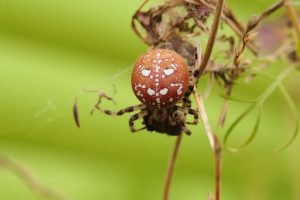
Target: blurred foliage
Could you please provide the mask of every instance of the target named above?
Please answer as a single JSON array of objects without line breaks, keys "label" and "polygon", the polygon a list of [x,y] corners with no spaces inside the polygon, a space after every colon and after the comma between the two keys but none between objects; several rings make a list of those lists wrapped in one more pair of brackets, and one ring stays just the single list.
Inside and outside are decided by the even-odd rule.
[{"label": "blurred foliage", "polygon": [[[130,90],[130,69],[137,56],[148,48],[134,35],[130,28],[131,16],[142,1],[138,0],[125,1],[78,1],[0,0],[0,138],[0,154],[15,160],[26,168],[44,185],[62,193],[70,199],[118,199],[127,200],[142,199],[147,200],[160,199],[162,190],[165,170],[175,138],[144,131],[136,134],[130,133],[128,126],[128,116],[116,117],[106,116],[100,113],[90,117],[89,112],[96,100],[96,93],[82,94],[81,88],[103,89],[109,94],[113,93],[113,83],[117,89],[116,100],[118,105],[104,104],[110,108],[120,108],[139,103]],[[292,133],[291,115],[280,92],[276,91],[265,103],[262,117],[263,121],[258,136],[248,148],[235,154],[224,151],[222,190],[224,200],[283,199],[300,199],[300,175],[298,171],[300,162],[296,155],[299,151],[299,138],[286,150],[275,155],[271,150],[286,141]],[[201,126],[191,128],[193,133],[191,137],[184,137],[176,169],[171,195],[172,200],[189,199],[206,199],[209,191],[213,190],[213,157],[206,137]],[[5,200],[36,199],[36,195],[14,174],[0,166],[0,198]],[[232,1],[227,2],[244,22],[252,15],[259,12],[274,1]],[[237,85],[234,96],[256,97],[270,84],[270,80],[258,76],[250,85]],[[212,94],[205,101],[211,125],[215,128],[222,103],[219,89],[215,87]],[[231,142],[235,143],[247,138],[248,131],[255,123],[255,116],[250,115],[237,128]],[[248,106],[240,103],[230,103],[228,123],[233,121]],[[296,102],[300,102],[300,95],[295,77],[291,75],[285,83]],[[72,108],[75,96],[79,96],[78,103],[82,127],[79,131],[72,118]],[[275,74],[284,67],[284,62],[271,67],[268,73]],[[206,82],[205,77],[200,83],[200,88],[205,88]],[[227,127],[216,131],[220,137]]]}]

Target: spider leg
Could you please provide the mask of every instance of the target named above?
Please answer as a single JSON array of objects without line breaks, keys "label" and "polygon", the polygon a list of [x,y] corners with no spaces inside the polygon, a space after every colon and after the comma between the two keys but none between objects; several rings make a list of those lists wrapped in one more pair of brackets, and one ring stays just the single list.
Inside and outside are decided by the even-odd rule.
[{"label": "spider leg", "polygon": [[[85,89],[82,91],[87,92],[99,92],[99,97],[97,102],[94,107],[94,108],[91,112],[91,114],[93,113],[95,108],[97,107],[95,106],[99,106],[100,102],[101,104],[102,98],[108,99],[106,100],[112,101],[115,105],[116,103],[112,97],[110,97],[103,92],[100,91],[100,92],[96,90]],[[77,106],[78,101],[78,97],[76,97],[75,100],[73,107],[73,115],[75,122],[78,127],[80,127],[80,123],[78,111],[78,104]]]},{"label": "spider leg", "polygon": [[198,124],[198,121],[199,115],[197,111],[193,109],[189,108],[188,110],[188,114],[192,115],[194,118],[193,122],[185,122],[188,124],[194,125]]},{"label": "spider leg", "polygon": [[194,118],[193,122],[186,122],[186,124],[194,125],[198,124],[198,121],[199,115],[197,111],[191,108],[185,107],[178,107],[178,110],[181,110],[183,113],[192,115]]},{"label": "spider leg", "polygon": [[191,131],[185,126],[182,126],[182,129],[185,134],[190,135],[191,135]]},{"label": "spider leg", "polygon": [[191,100],[189,98],[185,97],[183,97],[182,100],[182,107],[192,108],[191,107]]},{"label": "spider leg", "polygon": [[116,103],[112,97],[108,96],[103,92],[100,92],[99,95],[98,104],[102,103],[101,102],[101,99],[104,98],[108,100],[113,102],[115,105]]},{"label": "spider leg", "polygon": [[91,114],[93,114],[96,109],[103,113],[107,115],[111,115],[116,116],[122,115],[126,113],[129,113],[134,111],[143,109],[145,106],[143,104],[139,104],[141,105],[130,106],[123,109],[121,109],[118,111],[114,111],[106,109],[102,109],[99,105],[94,105],[96,106],[92,109]]},{"label": "spider leg", "polygon": [[132,106],[122,109],[118,111],[114,111],[106,109],[104,109],[100,107],[100,103],[102,102],[102,98],[104,98],[115,103],[115,102],[112,97],[107,96],[104,92],[101,92],[100,91],[98,100],[91,111],[91,114],[93,114],[95,110],[100,110],[98,111],[105,113],[103,114],[112,115],[123,115],[125,113],[129,113],[134,111],[143,109],[145,106],[143,104]]},{"label": "spider leg", "polygon": [[189,99],[187,98],[190,96],[194,89],[194,86],[197,84],[200,77],[199,74],[200,76],[200,69],[197,68],[197,66],[200,66],[201,60],[200,55],[201,57],[200,49],[196,47],[195,48],[195,67],[190,75],[190,79],[189,83],[188,90],[185,94],[183,98],[183,100]]},{"label": "spider leg", "polygon": [[146,127],[145,126],[141,128],[136,129],[134,126],[134,121],[135,121],[142,118],[149,113],[145,110],[142,110],[142,111],[131,116],[129,120],[129,124],[131,132],[136,132],[146,129]]}]

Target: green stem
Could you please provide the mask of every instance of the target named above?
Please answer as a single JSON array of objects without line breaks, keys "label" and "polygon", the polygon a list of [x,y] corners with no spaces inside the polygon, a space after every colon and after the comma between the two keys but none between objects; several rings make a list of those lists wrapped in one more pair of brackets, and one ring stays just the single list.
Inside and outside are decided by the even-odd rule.
[{"label": "green stem", "polygon": [[274,91],[282,82],[290,73],[294,68],[294,66],[291,66],[284,69],[270,86],[257,98],[257,104],[262,104]]}]

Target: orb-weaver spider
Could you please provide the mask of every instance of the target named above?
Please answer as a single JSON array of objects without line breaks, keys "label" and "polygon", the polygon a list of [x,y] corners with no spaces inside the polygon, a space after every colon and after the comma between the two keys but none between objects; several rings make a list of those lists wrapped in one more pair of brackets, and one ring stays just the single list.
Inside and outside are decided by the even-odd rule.
[{"label": "orb-weaver spider", "polygon": [[[139,58],[134,67],[132,74],[132,87],[135,94],[142,103],[138,105],[125,108],[118,111],[117,112],[101,108],[100,105],[102,98],[112,101],[114,100],[101,91],[97,102],[94,106],[91,113],[98,110],[108,115],[120,115],[139,110],[140,112],[130,117],[129,122],[130,128],[132,132],[136,132],[145,129],[169,135],[179,135],[183,132],[190,136],[190,131],[185,124],[198,124],[198,112],[191,108],[191,102],[189,98],[195,88],[202,73],[203,73],[208,62],[221,18],[222,9],[224,1],[222,0],[218,6],[216,14],[203,58],[200,63],[200,57],[199,48],[189,42],[184,40],[174,32],[166,33],[167,37],[163,40],[159,39],[152,42],[152,47],[150,51]],[[138,10],[132,19],[132,27],[139,37],[143,36],[136,30],[135,20],[138,20],[142,25],[144,20],[139,20],[138,14],[140,10],[147,1],[146,0]],[[73,112],[75,122],[79,127],[79,120],[77,108],[77,102],[75,102]],[[143,119],[144,127],[136,129],[133,122],[139,119]],[[188,114],[194,116],[194,122],[186,122],[186,118]],[[210,136],[211,144],[213,139]],[[157,21],[155,17],[152,20]],[[154,34],[155,37],[159,35]],[[147,29],[143,24],[142,26]]]},{"label": "orb-weaver spider", "polygon": [[[131,132],[136,132],[145,129],[149,131],[155,131],[161,133],[165,133],[169,135],[178,135],[183,132],[190,136],[191,133],[186,124],[198,124],[198,112],[191,108],[191,102],[189,98],[196,82],[194,74],[198,74],[197,69],[192,73],[189,72],[188,67],[182,57],[174,51],[166,49],[153,49],[140,57],[136,62],[133,68],[131,82],[133,91],[142,104],[128,107],[117,111],[113,111],[101,108],[100,104],[103,98],[113,102],[113,99],[102,92],[99,93],[99,97],[91,113],[98,110],[108,115],[121,115],[136,111],[140,111],[129,118],[129,124]],[[143,119],[144,127],[136,129],[133,122],[139,119]],[[194,119],[193,122],[186,122],[186,115],[193,115]],[[79,124],[76,108],[74,111],[75,119],[78,126]],[[196,52],[195,57],[198,57]]]}]

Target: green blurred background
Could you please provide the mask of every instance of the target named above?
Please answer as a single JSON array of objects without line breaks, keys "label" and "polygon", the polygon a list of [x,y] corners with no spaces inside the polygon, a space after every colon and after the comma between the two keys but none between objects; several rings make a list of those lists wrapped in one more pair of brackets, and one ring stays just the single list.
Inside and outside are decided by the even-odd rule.
[{"label": "green blurred background", "polygon": [[[131,67],[138,55],[148,49],[130,29],[131,17],[142,0],[119,1],[73,0],[0,0],[0,154],[10,158],[24,166],[44,185],[62,193],[70,199],[85,200],[150,200],[161,199],[163,182],[167,164],[175,138],[144,131],[136,134],[130,133],[128,126],[129,115],[113,117],[97,113],[91,117],[89,112],[97,98],[95,93],[81,94],[81,88],[103,89],[109,94],[113,93],[113,83],[117,89],[116,100],[118,104],[114,106],[109,103],[102,104],[109,108],[121,108],[139,103],[130,89],[130,75]],[[222,196],[224,200],[239,200],[268,199],[273,200],[300,199],[300,162],[297,154],[300,149],[299,137],[287,150],[276,154],[272,153],[272,149],[287,141],[291,134],[291,115],[279,93],[275,92],[265,105],[261,130],[258,136],[248,148],[236,154],[224,151],[223,158]],[[207,194],[214,189],[213,166],[213,156],[201,125],[191,128],[193,133],[191,137],[184,137],[171,190],[171,200],[187,200],[207,199]],[[0,167],[0,200],[26,200],[36,199],[36,195],[12,172]],[[227,2],[244,22],[252,15],[260,11],[274,1],[231,1]],[[218,95],[222,91],[215,87],[211,95],[205,101],[211,125],[215,127],[223,100]],[[234,94],[238,96],[256,97],[271,82],[263,78],[258,78],[248,86],[238,85]],[[255,118],[251,115],[240,126],[233,138],[236,144],[247,136]],[[232,122],[248,105],[244,104],[230,103],[228,123]],[[82,126],[79,130],[72,119],[72,108],[75,96],[79,96],[78,103]],[[300,95],[295,77],[291,76],[286,83],[295,101],[299,103]],[[281,63],[273,66],[271,72],[281,69],[285,66]],[[221,138],[226,127],[216,131]],[[204,88],[206,83],[204,79],[200,84],[200,88]]]}]

